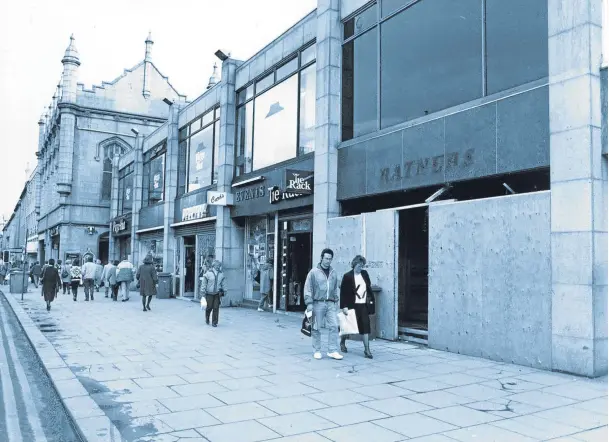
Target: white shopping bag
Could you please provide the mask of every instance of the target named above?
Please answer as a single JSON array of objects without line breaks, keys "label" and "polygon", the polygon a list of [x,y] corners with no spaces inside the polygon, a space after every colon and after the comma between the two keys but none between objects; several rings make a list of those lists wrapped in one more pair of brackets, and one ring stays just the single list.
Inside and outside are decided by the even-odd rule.
[{"label": "white shopping bag", "polygon": [[202,296],[200,301],[201,309],[202,310],[206,309],[207,305],[206,298],[205,296]]},{"label": "white shopping bag", "polygon": [[341,311],[337,314],[338,318],[340,331],[339,334],[340,336],[354,334],[359,334],[359,329],[357,323],[355,312],[353,309],[349,309],[347,316]]}]

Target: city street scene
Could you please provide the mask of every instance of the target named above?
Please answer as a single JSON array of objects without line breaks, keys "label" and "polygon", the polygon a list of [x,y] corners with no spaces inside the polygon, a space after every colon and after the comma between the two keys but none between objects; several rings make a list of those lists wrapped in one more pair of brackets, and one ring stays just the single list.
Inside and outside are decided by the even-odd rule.
[{"label": "city street scene", "polygon": [[11,6],[10,19],[0,30],[0,95],[8,100],[2,111],[0,230],[0,441],[15,442],[380,442],[529,441],[592,442],[608,440],[607,62],[609,58],[607,0],[229,0],[219,3],[178,0],[172,3],[109,0],[97,6],[72,0],[57,3],[28,0]]}]

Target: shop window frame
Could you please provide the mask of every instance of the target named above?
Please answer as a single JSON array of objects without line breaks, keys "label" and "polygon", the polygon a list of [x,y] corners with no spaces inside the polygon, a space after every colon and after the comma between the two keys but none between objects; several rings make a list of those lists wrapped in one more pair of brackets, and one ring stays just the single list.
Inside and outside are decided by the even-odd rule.
[{"label": "shop window frame", "polygon": [[[245,84],[235,92],[237,105],[235,108],[235,157],[234,176],[239,177],[253,173],[257,171],[265,169],[271,165],[256,169],[253,168],[253,161],[255,153],[255,124],[256,112],[255,99],[280,84],[290,79],[293,75],[297,75],[297,83],[296,92],[297,96],[296,111],[296,136],[295,151],[294,156],[280,163],[292,161],[297,158],[310,154],[311,153],[300,154],[300,119],[301,101],[300,92],[302,71],[316,63],[316,57],[308,61],[303,63],[302,56],[305,51],[316,45],[316,40],[314,39],[302,46],[296,51],[283,59],[273,67],[265,71],[259,75],[253,80]],[[239,143],[239,111],[251,102],[253,107],[251,125],[251,141],[252,145],[251,152],[252,170],[246,170],[245,152],[241,154]],[[277,75],[277,71],[295,60],[298,60],[298,68],[289,74],[278,79]],[[264,80],[271,75],[273,76],[273,81],[271,85],[259,90],[257,88],[257,82]],[[241,94],[245,94],[245,99],[240,97]]]}]

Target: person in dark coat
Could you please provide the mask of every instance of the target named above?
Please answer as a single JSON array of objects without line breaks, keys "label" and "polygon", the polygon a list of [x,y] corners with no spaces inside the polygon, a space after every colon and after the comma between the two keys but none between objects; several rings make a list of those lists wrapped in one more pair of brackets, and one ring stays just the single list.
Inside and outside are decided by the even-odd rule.
[{"label": "person in dark coat", "polygon": [[54,265],[55,261],[52,259],[49,260],[49,265],[45,267],[41,280],[42,284],[42,294],[46,303],[48,312],[51,308],[51,303],[55,298],[61,286],[61,279],[59,273]]},{"label": "person in dark coat", "polygon": [[32,276],[32,281],[37,289],[37,286],[38,288],[40,277],[41,277],[42,269],[38,261],[36,261],[32,266],[30,271]]},{"label": "person in dark coat", "polygon": [[[369,304],[373,297],[370,278],[366,270],[361,269],[366,264],[366,260],[362,255],[358,255],[351,261],[352,270],[344,274],[340,287],[340,307],[346,316],[349,309],[354,309],[360,335],[362,334],[365,351],[365,358],[373,359],[369,346],[370,322],[369,315],[375,313],[369,310]],[[346,342],[347,336],[343,335],[341,338],[341,350],[344,354],[347,352]]]},{"label": "person in dark coat", "polygon": [[156,288],[158,281],[158,276],[151,256],[147,255],[143,263],[139,268],[136,275],[139,284],[140,294],[142,298],[143,311],[151,310],[150,307],[152,296],[156,295]]}]

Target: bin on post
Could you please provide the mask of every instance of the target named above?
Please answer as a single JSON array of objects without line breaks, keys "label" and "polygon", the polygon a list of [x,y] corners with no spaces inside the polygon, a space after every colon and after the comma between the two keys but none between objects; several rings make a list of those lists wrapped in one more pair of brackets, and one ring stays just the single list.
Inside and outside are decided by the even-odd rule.
[{"label": "bin on post", "polygon": [[171,273],[163,272],[158,274],[158,278],[157,299],[166,299],[170,298],[171,290]]},{"label": "bin on post", "polygon": [[16,271],[11,271],[10,278],[10,293],[22,293],[27,291],[27,279],[28,275],[24,271],[18,270]]}]

